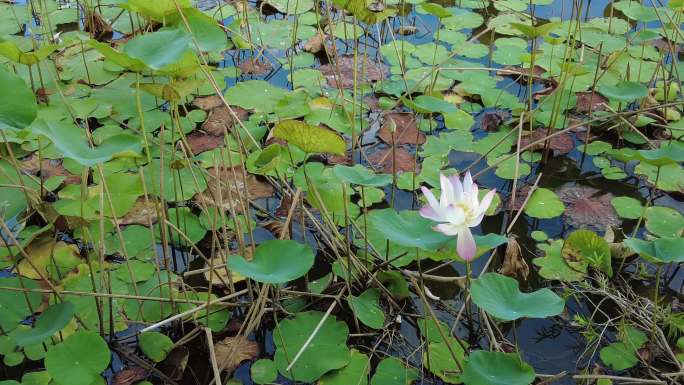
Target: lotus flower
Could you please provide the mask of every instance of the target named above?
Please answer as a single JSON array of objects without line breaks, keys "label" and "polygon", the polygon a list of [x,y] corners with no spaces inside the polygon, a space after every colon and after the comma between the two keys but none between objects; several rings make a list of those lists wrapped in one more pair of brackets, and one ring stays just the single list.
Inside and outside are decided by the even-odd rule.
[{"label": "lotus flower", "polygon": [[423,217],[440,223],[433,229],[449,236],[457,235],[457,252],[467,263],[474,258],[476,253],[476,244],[470,229],[480,224],[495,195],[495,190],[489,191],[480,202],[478,195],[478,186],[473,182],[470,172],[466,172],[462,183],[458,175],[446,176],[440,173],[441,195],[439,201],[428,188],[423,186],[421,189],[429,204],[420,209],[420,213]]}]

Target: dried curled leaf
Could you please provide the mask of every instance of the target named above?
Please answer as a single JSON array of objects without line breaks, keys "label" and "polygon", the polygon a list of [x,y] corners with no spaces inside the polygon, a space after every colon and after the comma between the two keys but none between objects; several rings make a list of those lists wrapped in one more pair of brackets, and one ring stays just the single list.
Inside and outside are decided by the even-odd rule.
[{"label": "dried curled leaf", "polygon": [[239,336],[229,337],[215,344],[215,350],[217,362],[220,368],[228,373],[232,373],[243,361],[256,359],[259,355],[260,350],[258,344],[254,341],[247,340],[245,337]]},{"label": "dried curled leaf", "polygon": [[520,276],[523,280],[527,279],[529,272],[529,266],[523,257],[521,247],[514,236],[509,236],[503,263],[499,271],[502,274],[514,277]]}]

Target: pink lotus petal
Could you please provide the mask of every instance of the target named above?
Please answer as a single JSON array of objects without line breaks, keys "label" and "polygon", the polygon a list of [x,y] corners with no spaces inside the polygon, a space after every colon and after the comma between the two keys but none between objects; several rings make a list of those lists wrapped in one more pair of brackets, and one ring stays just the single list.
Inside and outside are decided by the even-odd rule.
[{"label": "pink lotus petal", "polygon": [[443,221],[443,220],[442,216],[431,207],[429,206],[423,206],[419,211],[420,215],[425,218],[428,219],[435,221]]},{"label": "pink lotus petal", "polygon": [[461,229],[458,233],[457,240],[457,251],[461,258],[468,262],[472,261],[475,257],[477,249],[476,248],[476,244],[472,234],[469,228],[466,227]]}]

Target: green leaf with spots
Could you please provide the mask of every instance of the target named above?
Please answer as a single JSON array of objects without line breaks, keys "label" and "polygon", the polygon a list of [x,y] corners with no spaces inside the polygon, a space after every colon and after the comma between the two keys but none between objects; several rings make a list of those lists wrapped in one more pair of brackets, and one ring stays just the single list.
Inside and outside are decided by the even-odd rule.
[{"label": "green leaf with spots", "polygon": [[537,188],[532,194],[524,209],[525,214],[532,217],[542,219],[547,219],[554,218],[561,215],[565,211],[565,206],[563,203],[553,191],[545,188]]}]

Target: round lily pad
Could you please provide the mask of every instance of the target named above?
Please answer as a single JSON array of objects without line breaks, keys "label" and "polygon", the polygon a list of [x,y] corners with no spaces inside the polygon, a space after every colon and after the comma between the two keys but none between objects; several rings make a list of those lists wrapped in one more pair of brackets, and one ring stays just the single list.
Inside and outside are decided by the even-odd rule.
[{"label": "round lily pad", "polygon": [[173,347],[174,343],[168,336],[158,332],[147,332],[141,334],[139,338],[139,345],[144,354],[155,362],[160,362],[164,360]]},{"label": "round lily pad", "polygon": [[378,304],[380,295],[380,290],[373,288],[367,290],[357,297],[358,296],[350,296],[349,300],[349,304],[357,318],[365,325],[374,329],[379,329],[383,327],[385,322],[385,315]]},{"label": "round lily pad", "polygon": [[614,85],[604,85],[599,88],[599,92],[610,99],[621,102],[628,102],[645,97],[648,93],[648,88],[645,86],[639,83],[628,81],[624,81]]},{"label": "round lily pad", "polygon": [[646,208],[644,216],[646,229],[653,234],[663,237],[677,237],[682,235],[682,230],[684,230],[684,217],[676,210],[668,207],[658,206]]},{"label": "round lily pad", "polygon": [[623,196],[619,197],[616,197],[611,200],[611,203],[620,217],[630,219],[636,219],[640,217],[643,211],[643,207],[640,201],[630,197]]},{"label": "round lily pad", "polygon": [[338,321],[332,316],[327,317],[311,341],[291,368],[287,370],[289,365],[324,317],[324,313],[315,311],[298,313],[294,318],[282,321],[275,329],[273,339],[276,349],[274,360],[279,371],[282,375],[292,380],[307,383],[312,383],[318,379],[324,374],[332,370],[342,368],[350,362],[350,352],[346,344],[349,331],[347,326],[344,322]]},{"label": "round lily pad", "polygon": [[493,316],[504,321],[510,321],[525,317],[532,318],[543,318],[560,314],[564,307],[564,300],[548,289],[544,288],[531,293],[520,293],[518,281],[513,278],[496,273],[488,273],[473,281],[471,289],[471,296],[474,303]]},{"label": "round lily pad", "polygon": [[469,359],[461,378],[466,385],[530,385],[536,376],[533,368],[528,364],[522,361],[520,357],[513,353],[490,352],[479,350],[469,354]]},{"label": "round lily pad", "polygon": [[57,385],[91,385],[99,378],[101,373],[109,366],[111,355],[107,344],[97,333],[88,331],[78,331],[65,339],[62,343],[50,347],[45,358],[45,367]]},{"label": "round lily pad", "polygon": [[545,188],[537,188],[532,194],[524,209],[525,214],[534,218],[547,219],[559,216],[564,212],[565,206],[563,203],[553,191]]},{"label": "round lily pad", "polygon": [[244,276],[259,282],[275,284],[284,283],[299,278],[308,272],[313,265],[315,257],[310,246],[290,240],[270,240],[258,245],[254,251],[252,260],[248,261],[241,256],[233,255],[228,258],[228,268]]},{"label": "round lily pad", "polygon": [[266,384],[274,382],[277,378],[277,369],[275,364],[272,360],[268,359],[260,359],[253,363],[250,369],[251,378],[254,383],[259,384]]},{"label": "round lily pad", "polygon": [[389,357],[384,359],[379,363],[371,380],[371,385],[409,385],[419,378],[419,373],[415,368],[406,368],[400,359],[393,357]]}]

